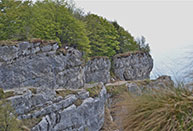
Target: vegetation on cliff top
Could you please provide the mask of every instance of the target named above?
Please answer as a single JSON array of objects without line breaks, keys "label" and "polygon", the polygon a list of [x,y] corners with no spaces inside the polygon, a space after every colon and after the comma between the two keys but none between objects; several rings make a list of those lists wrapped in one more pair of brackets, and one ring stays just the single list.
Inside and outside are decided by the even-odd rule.
[{"label": "vegetation on cliff top", "polygon": [[38,1],[34,3],[30,0],[0,0],[0,40],[28,40],[32,38],[38,38],[48,40],[55,40],[61,44],[71,46],[83,51],[89,56],[112,56],[118,53],[123,53],[128,51],[132,51],[145,49],[145,51],[149,51],[149,46],[147,45],[143,46],[135,40],[133,36],[116,22],[109,21],[102,17],[98,16],[94,14],[85,14],[82,10],[78,9],[72,4],[67,3],[65,0],[48,0]]}]

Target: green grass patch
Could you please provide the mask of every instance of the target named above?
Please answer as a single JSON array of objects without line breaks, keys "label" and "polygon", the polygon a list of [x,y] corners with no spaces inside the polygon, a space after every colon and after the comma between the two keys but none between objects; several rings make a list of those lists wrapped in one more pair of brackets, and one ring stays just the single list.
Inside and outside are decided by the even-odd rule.
[{"label": "green grass patch", "polygon": [[141,131],[141,130],[146,131],[189,131],[193,130],[193,92],[189,90],[184,88],[179,88],[172,87],[168,88],[164,88],[166,89],[160,88],[161,89],[152,90],[151,93],[145,93],[140,96],[133,96],[130,94],[124,94],[124,98],[120,105],[120,102],[118,107],[122,106],[124,107],[126,111],[121,114],[123,121],[124,126],[124,130]]},{"label": "green grass patch", "polygon": [[135,50],[137,51],[131,51],[119,54],[115,55],[114,58],[129,57],[127,56],[139,54],[143,55],[143,54],[148,52],[143,51]]},{"label": "green grass patch", "polygon": [[89,96],[92,97],[97,97],[99,94],[102,88],[103,87],[99,85],[91,88],[87,88],[85,89],[89,92]]},{"label": "green grass patch", "polygon": [[56,90],[56,95],[59,96],[66,97],[68,95],[73,94],[77,94],[77,91],[71,90],[65,89],[67,90]]},{"label": "green grass patch", "polygon": [[106,87],[107,91],[107,92],[113,96],[119,95],[125,92],[128,92],[128,88],[125,84],[123,85],[109,86]]},{"label": "green grass patch", "polygon": [[83,100],[79,99],[78,99],[73,103],[77,106],[80,106],[82,104]]},{"label": "green grass patch", "polygon": [[32,128],[42,120],[41,116],[40,118],[36,118],[26,119],[21,120],[22,124],[21,129],[24,130],[31,129]]},{"label": "green grass patch", "polygon": [[33,94],[37,94],[37,89],[35,88],[29,88],[29,89]]},{"label": "green grass patch", "polygon": [[14,91],[8,91],[4,92],[2,88],[0,88],[0,99],[5,99],[9,97],[11,97],[15,95]]},{"label": "green grass patch", "polygon": [[19,41],[13,40],[1,40],[0,42],[0,46],[16,46],[17,45]]}]

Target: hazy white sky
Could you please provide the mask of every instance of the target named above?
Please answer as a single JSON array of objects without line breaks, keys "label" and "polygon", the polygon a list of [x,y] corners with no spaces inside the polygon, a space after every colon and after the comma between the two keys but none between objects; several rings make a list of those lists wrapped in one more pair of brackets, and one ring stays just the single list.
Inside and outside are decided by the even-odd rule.
[{"label": "hazy white sky", "polygon": [[154,59],[154,69],[153,73],[155,74],[156,72],[171,75],[176,74],[181,67],[184,66],[182,59],[186,54],[189,48],[193,50],[193,1],[177,1],[173,0],[167,1],[166,0],[160,1],[156,0],[152,1],[142,0],[134,0],[136,1],[128,0],[74,0],[77,6],[84,9],[84,11],[94,13],[104,17],[110,20],[115,20],[135,37],[142,35],[145,37],[151,48],[151,53]]}]

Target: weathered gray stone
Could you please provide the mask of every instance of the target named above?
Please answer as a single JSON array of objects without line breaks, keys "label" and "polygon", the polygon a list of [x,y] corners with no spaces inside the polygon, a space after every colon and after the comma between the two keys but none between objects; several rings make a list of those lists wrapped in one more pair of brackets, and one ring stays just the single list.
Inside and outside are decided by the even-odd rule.
[{"label": "weathered gray stone", "polygon": [[73,104],[70,106],[62,110],[53,111],[49,114],[51,115],[46,115],[39,123],[32,128],[32,131],[45,131],[43,130],[50,131],[86,131],[84,130],[91,131],[99,131],[103,125],[104,121],[104,110],[106,95],[106,88],[103,86],[98,97],[92,98],[91,97],[84,99],[81,105],[79,106],[78,107]]},{"label": "weathered gray stone", "polygon": [[110,72],[111,64],[109,59],[105,57],[97,57],[99,58],[94,58],[91,60],[87,62],[85,69],[85,75],[86,83],[95,82],[101,82],[106,83],[110,81]]},{"label": "weathered gray stone", "polygon": [[41,92],[37,93],[39,94],[34,94],[29,90],[27,90],[23,95],[15,96],[8,99],[12,102],[12,105],[14,109],[15,109],[17,114],[20,115],[26,114],[35,108],[40,107],[49,103],[47,102],[53,100],[54,96],[52,95],[48,95],[52,93],[50,92],[55,92],[53,91],[49,91],[50,93],[48,94],[49,93],[43,92],[45,93]]},{"label": "weathered gray stone", "polygon": [[32,49],[32,54],[34,54],[40,51],[40,48],[39,47],[35,47],[33,48]]},{"label": "weathered gray stone", "polygon": [[[0,69],[0,83],[1,87],[5,89],[9,89],[30,86],[37,87],[44,86],[42,87],[56,88],[60,87],[67,88],[79,88],[83,86],[85,82],[84,69],[82,66],[82,62],[81,60],[82,54],[77,50],[70,48],[65,56],[62,54],[57,55],[56,52],[51,51],[52,48],[57,49],[57,43],[53,46],[49,45],[41,47],[43,52],[39,52],[40,45],[35,47],[35,44],[25,42],[18,44],[19,47],[11,46],[4,46],[0,47],[0,60],[3,64],[1,62]],[[48,53],[43,53],[46,52]]]},{"label": "weathered gray stone", "polygon": [[6,46],[1,46],[0,49],[0,61],[5,62],[11,61],[16,58],[17,58],[19,54],[18,55],[19,51],[18,53],[18,48],[15,46],[10,46],[12,47]]},{"label": "weathered gray stone", "polygon": [[150,55],[150,54],[143,52],[139,52],[135,53],[131,53],[127,55],[116,55],[113,59],[113,70],[116,77],[121,80],[137,80],[148,79],[151,71],[153,67],[153,60]]},{"label": "weathered gray stone", "polygon": [[57,50],[59,47],[57,43],[53,45],[52,48],[53,50]]},{"label": "weathered gray stone", "polygon": [[[0,46],[0,86],[8,91],[13,90],[15,95],[15,96],[8,98],[12,103],[13,108],[14,108],[19,119],[42,118],[42,119],[38,124],[33,127],[32,131],[99,131],[104,123],[104,108],[107,98],[107,91],[103,84],[110,82],[110,72],[111,64],[109,58],[101,57],[94,58],[86,63],[85,67],[83,67],[82,53],[79,51],[69,47],[67,50],[56,50],[59,48],[57,43],[53,44],[44,45],[37,43],[22,42],[15,46]],[[148,78],[153,65],[153,62],[150,55],[145,53],[138,53],[123,57],[114,57],[113,67],[114,67],[115,74],[119,79],[128,80]],[[98,96],[91,98],[87,89],[100,85],[102,88]],[[127,82],[128,89],[132,92],[142,93],[141,89],[146,87],[136,88],[137,85]],[[59,90],[65,91],[63,88],[70,89],[75,93],[66,96],[65,94],[55,94]],[[160,82],[162,81],[168,81],[170,77],[164,77],[157,80],[154,84],[161,86],[166,86]],[[101,83],[89,84],[85,85],[86,81],[88,83],[97,82]],[[79,90],[78,88],[85,86],[85,88]],[[62,88],[57,90],[57,88]]]},{"label": "weathered gray stone", "polygon": [[41,51],[46,52],[51,51],[52,50],[52,46],[50,45],[45,46],[41,47]]},{"label": "weathered gray stone", "polygon": [[[64,49],[62,54],[60,51],[56,51],[58,48],[58,44],[45,44],[36,43],[22,42],[15,46],[0,46],[0,84],[2,88],[7,89],[23,87],[30,86],[37,87],[62,88],[71,88],[76,89],[84,86],[85,83],[99,82],[108,83],[110,80],[110,73],[111,63],[109,59],[105,57],[96,57],[92,59],[86,63],[85,67],[83,67],[82,53],[79,51],[72,48]],[[153,61],[150,55],[146,53],[139,52],[125,56],[117,57],[116,55],[113,60],[113,65],[114,73],[117,78],[121,80],[128,80],[143,79],[148,78],[151,70],[153,66]]]},{"label": "weathered gray stone", "polygon": [[170,76],[162,76],[154,80],[150,80],[138,81],[131,81],[127,83],[126,84],[127,88],[128,86],[128,91],[133,94],[138,95],[140,95],[147,92],[151,91],[153,88],[153,90],[161,88],[166,89],[174,86],[174,82],[172,81]]},{"label": "weathered gray stone", "polygon": [[77,92],[79,100],[80,99],[85,99],[89,97],[89,92],[82,90],[84,91]]}]

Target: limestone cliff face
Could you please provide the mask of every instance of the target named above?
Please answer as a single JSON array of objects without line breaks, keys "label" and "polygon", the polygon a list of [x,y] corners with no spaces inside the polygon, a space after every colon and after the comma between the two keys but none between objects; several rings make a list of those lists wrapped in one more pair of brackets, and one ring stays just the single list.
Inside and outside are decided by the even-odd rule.
[{"label": "limestone cliff face", "polygon": [[[91,131],[98,131],[102,128],[104,121],[104,115],[107,91],[103,83],[98,83],[83,87],[82,89],[71,89],[73,90],[60,89],[38,88],[31,87],[8,91],[8,92],[12,92],[13,96],[7,98],[11,103],[17,114],[19,119],[22,120],[31,119],[32,121],[34,120],[37,122],[32,127],[28,127],[28,125],[25,125],[33,131],[86,131],[84,130]],[[96,93],[91,91],[94,90],[98,92]]]},{"label": "limestone cliff face", "polygon": [[115,75],[119,80],[138,80],[145,79],[149,78],[150,72],[153,66],[153,61],[150,55],[146,53],[141,52],[124,55],[116,55],[113,59],[113,63],[111,63],[109,59],[105,57],[96,57],[90,60],[84,65],[84,61],[82,59],[82,54],[80,51],[70,48],[68,50],[59,48],[57,43],[44,44],[36,43],[23,42],[16,45],[6,46],[0,46],[0,87],[5,89],[9,89],[30,86],[37,87],[62,88],[71,88],[76,89],[84,86],[85,83],[98,82],[108,83],[110,80],[110,72],[111,64]]},{"label": "limestone cliff face", "polygon": [[64,53],[59,52],[57,43],[53,44],[43,45],[39,43],[31,43],[26,42],[18,44],[17,46],[0,46],[0,84],[1,88],[8,89],[22,87],[31,86],[36,87],[45,86],[43,87],[58,88],[62,87],[65,88],[78,88],[84,85],[85,78],[84,75],[84,68],[82,67],[81,54],[78,50],[70,49]]},{"label": "limestone cliff face", "polygon": [[[62,130],[69,131],[99,131],[102,127],[104,123],[105,113],[105,105],[110,93],[108,93],[105,84],[110,82],[110,69],[114,70],[114,75],[121,80],[139,80],[148,78],[153,66],[153,60],[149,54],[141,52],[124,55],[118,55],[113,58],[113,62],[111,63],[110,59],[106,57],[96,57],[86,62],[82,59],[82,52],[72,48],[67,49],[59,48],[58,43],[47,43],[47,44],[23,42],[16,45],[9,45],[0,46],[0,88],[6,89],[4,91],[12,95],[7,98],[12,104],[19,119],[23,120],[30,119],[38,119],[36,124],[29,128],[33,131],[58,131]],[[141,92],[139,91],[131,90],[140,88],[136,84],[124,81],[130,92]],[[156,85],[155,81],[154,85]]]},{"label": "limestone cliff face", "polygon": [[85,71],[86,83],[95,82],[101,82],[106,83],[110,82],[110,72],[111,64],[110,60],[106,57],[97,57],[95,58],[94,58],[87,62],[86,66],[85,67]]},{"label": "limestone cliff face", "polygon": [[153,60],[150,55],[149,53],[141,52],[137,52],[135,53],[131,53],[119,55],[114,56],[113,61],[113,67],[114,73],[117,78],[121,80],[139,80],[148,79],[150,75],[150,73],[153,67]]},{"label": "limestone cliff face", "polygon": [[118,102],[120,102],[119,96],[121,96],[124,92],[122,91],[127,91],[133,94],[140,95],[147,92],[149,90],[156,88],[165,88],[173,86],[173,82],[170,77],[164,76],[154,80],[148,80],[126,81],[120,81],[113,83],[109,83],[105,85],[102,83],[86,84],[83,88],[79,89],[58,89],[28,87],[9,90],[4,93],[13,94],[6,99],[11,102],[14,109],[19,119],[24,121],[27,120],[36,121],[31,127],[25,126],[33,131],[58,131],[62,130],[67,131],[98,131],[107,128],[102,126],[104,125],[108,126],[108,125],[103,123],[109,123],[109,121],[117,125],[117,129],[121,131],[122,125],[119,116],[120,109],[118,112],[112,110],[113,114],[109,114],[111,119],[105,122],[105,117],[109,117],[105,113],[105,104],[111,111],[111,107]]}]

